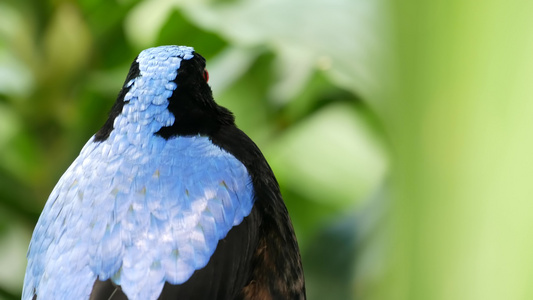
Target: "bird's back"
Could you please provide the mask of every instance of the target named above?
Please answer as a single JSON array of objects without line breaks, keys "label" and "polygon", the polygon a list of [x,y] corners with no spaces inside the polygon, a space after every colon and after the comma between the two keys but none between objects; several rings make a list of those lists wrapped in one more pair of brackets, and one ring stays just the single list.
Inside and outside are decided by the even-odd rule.
[{"label": "bird's back", "polygon": [[[246,168],[237,160],[204,137],[178,137],[167,141],[163,139],[146,148],[153,153],[134,153],[138,148],[133,149],[131,155],[113,155],[107,142],[95,143],[90,141],[76,160],[63,176],[52,193],[36,227],[29,254],[29,265],[26,285],[46,286],[51,299],[71,298],[81,299],[90,293],[97,276],[101,280],[113,279],[133,299],[153,299],[153,294],[159,294],[165,282],[180,284],[186,281],[194,271],[205,266],[213,253],[219,240],[225,237],[229,230],[240,223],[250,213],[253,202],[253,193]],[[74,289],[70,286],[75,283],[85,283]]]}]

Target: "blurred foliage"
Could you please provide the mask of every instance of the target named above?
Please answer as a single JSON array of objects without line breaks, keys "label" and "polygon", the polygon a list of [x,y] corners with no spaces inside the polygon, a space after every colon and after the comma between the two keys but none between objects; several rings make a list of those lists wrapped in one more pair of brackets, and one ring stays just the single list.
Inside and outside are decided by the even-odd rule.
[{"label": "blurred foliage", "polygon": [[[388,149],[382,123],[375,113],[377,84],[373,65],[383,48],[377,34],[379,11],[377,3],[366,0],[257,0],[253,1],[107,0],[5,0],[0,3],[0,266],[0,298],[20,299],[27,246],[35,223],[50,191],[84,144],[102,125],[135,56],[144,48],[165,44],[190,45],[207,58],[215,100],[235,113],[237,123],[262,149],[278,178],[300,242],[310,299],[356,299],[357,287],[372,281],[356,270],[356,256],[366,256],[362,246],[376,225],[384,202],[381,192],[388,167]],[[364,260],[365,274],[375,274],[379,266],[376,257]]]},{"label": "blurred foliage", "polygon": [[391,2],[391,34],[394,38],[391,54],[393,64],[384,69],[383,80],[392,84],[384,92],[381,114],[393,147],[392,192],[393,199],[391,209],[388,263],[390,270],[370,299],[413,300],[447,300],[451,299],[492,300],[507,299],[520,300],[533,299],[532,277],[533,265],[533,184],[533,84],[533,36],[528,28],[533,27],[533,2],[520,0],[488,0],[481,2],[473,0],[404,0]]}]

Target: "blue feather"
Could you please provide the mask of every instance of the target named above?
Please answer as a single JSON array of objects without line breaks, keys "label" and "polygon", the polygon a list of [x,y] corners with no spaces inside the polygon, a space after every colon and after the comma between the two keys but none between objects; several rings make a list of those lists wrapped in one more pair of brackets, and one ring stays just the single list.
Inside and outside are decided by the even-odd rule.
[{"label": "blue feather", "polygon": [[28,266],[24,282],[23,299],[30,300],[35,290],[39,299],[88,299],[95,280],[111,280],[122,288],[129,299],[157,299],[165,283],[178,284],[185,282],[194,272],[207,264],[220,239],[224,238],[232,227],[240,224],[251,211],[254,197],[250,177],[244,165],[231,155],[203,136],[181,136],[165,139],[154,134],[161,128],[172,125],[176,119],[168,109],[168,99],[176,88],[175,80],[182,60],[193,58],[193,48],[167,46],[144,50],[138,57],[140,76],[128,82],[123,109],[114,121],[114,129],[106,140],[99,142],[90,139],[77,158],[60,179],[50,196],[37,223],[28,252]]}]

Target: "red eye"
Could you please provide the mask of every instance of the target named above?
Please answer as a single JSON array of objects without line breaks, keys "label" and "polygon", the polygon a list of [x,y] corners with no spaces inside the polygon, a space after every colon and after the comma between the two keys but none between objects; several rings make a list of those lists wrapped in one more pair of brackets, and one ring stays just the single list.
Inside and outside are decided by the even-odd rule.
[{"label": "red eye", "polygon": [[207,70],[205,69],[204,68],[203,78],[204,78],[207,83],[209,79],[209,74]]}]

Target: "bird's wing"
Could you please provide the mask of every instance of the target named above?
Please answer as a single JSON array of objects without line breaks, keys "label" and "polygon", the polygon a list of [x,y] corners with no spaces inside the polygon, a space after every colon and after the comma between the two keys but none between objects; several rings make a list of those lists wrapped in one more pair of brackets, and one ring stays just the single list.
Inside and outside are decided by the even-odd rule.
[{"label": "bird's wing", "polygon": [[[88,299],[97,281],[110,281],[131,299],[156,299],[162,293],[180,293],[186,295],[188,291],[204,290],[208,299],[208,289],[220,294],[233,293],[231,282],[246,280],[245,268],[257,237],[257,226],[253,211],[254,194],[249,174],[243,164],[205,137],[196,136],[168,139],[154,139],[143,149],[136,147],[116,149],[112,140],[99,143],[89,142],[55,187],[36,226],[28,255],[28,267],[24,286],[23,299],[31,299],[35,293],[38,299]],[[202,299],[198,294],[193,299]]]}]

